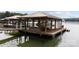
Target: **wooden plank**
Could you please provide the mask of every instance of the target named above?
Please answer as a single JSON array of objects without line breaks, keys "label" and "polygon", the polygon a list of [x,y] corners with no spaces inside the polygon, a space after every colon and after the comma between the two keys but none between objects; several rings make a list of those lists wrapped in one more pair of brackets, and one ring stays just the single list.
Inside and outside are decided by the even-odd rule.
[{"label": "wooden plank", "polygon": [[58,30],[57,30],[53,32],[49,31],[51,32],[43,32],[35,30],[28,30],[25,32],[31,33],[38,34],[41,35],[39,34],[43,35],[47,35],[50,36],[57,35],[57,34],[62,32],[66,29],[63,28]]}]

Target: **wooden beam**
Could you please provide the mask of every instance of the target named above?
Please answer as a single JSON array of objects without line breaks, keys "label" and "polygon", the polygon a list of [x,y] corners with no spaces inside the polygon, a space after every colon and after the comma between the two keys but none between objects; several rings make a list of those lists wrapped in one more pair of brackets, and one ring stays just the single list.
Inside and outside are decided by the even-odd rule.
[{"label": "wooden beam", "polygon": [[52,30],[52,19],[50,24],[51,28]]},{"label": "wooden beam", "polygon": [[16,22],[16,29],[18,29],[18,22]]},{"label": "wooden beam", "polygon": [[8,19],[6,24],[7,26],[8,24]]},{"label": "wooden beam", "polygon": [[47,18],[45,21],[45,33],[47,30]]},{"label": "wooden beam", "polygon": [[40,27],[40,21],[42,20],[38,20],[38,27]]},{"label": "wooden beam", "polygon": [[27,26],[26,25],[26,19],[24,22],[25,31],[26,29]]},{"label": "wooden beam", "polygon": [[18,20],[18,29],[20,29],[20,20]]},{"label": "wooden beam", "polygon": [[20,29],[22,29],[22,21],[20,21]]},{"label": "wooden beam", "polygon": [[56,18],[55,20],[55,30],[56,28]]},{"label": "wooden beam", "polygon": [[34,27],[34,18],[32,21],[32,27]]},{"label": "wooden beam", "polygon": [[27,28],[28,26],[28,19],[27,21]]},{"label": "wooden beam", "polygon": [[62,19],[61,21],[61,29],[62,27]]}]

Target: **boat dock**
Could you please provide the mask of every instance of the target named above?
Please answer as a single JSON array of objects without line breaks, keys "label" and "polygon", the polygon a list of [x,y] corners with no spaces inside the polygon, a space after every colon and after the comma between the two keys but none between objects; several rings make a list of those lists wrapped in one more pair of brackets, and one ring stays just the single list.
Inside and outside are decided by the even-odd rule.
[{"label": "boat dock", "polygon": [[[6,30],[4,31],[8,30],[7,31],[13,30],[15,31],[19,30],[18,31],[26,32],[24,33],[28,32],[26,33],[36,34],[42,36],[54,36],[60,33],[61,33],[66,30],[64,27],[64,25],[62,25],[62,18],[55,16],[51,15],[41,12],[37,12],[35,13],[26,15],[17,17],[18,16],[14,17],[16,16],[10,17],[4,19],[7,20],[6,26],[7,24],[7,27],[10,23],[12,27],[13,26],[16,28],[14,29],[5,29],[7,28],[3,29],[0,29],[1,30]],[[16,29],[17,29],[17,30],[16,30]]]},{"label": "boat dock", "polygon": [[18,32],[18,29],[12,28],[0,28],[0,32],[1,34],[3,30],[6,34],[14,32]]},{"label": "boat dock", "polygon": [[64,28],[60,28],[62,29],[58,29],[54,30],[54,29],[50,31],[42,32],[44,31],[34,30],[35,29],[31,30],[33,29],[27,30],[20,30],[20,32],[23,32],[27,34],[28,33],[29,34],[33,34],[41,36],[45,36],[54,37],[65,32],[67,30]]},{"label": "boat dock", "polygon": [[0,28],[0,31],[17,31],[17,29],[13,28]]}]

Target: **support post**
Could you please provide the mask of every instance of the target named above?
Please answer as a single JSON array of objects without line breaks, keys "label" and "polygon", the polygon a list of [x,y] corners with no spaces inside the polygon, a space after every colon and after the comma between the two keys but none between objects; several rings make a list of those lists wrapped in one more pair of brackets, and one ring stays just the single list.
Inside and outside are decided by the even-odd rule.
[{"label": "support post", "polygon": [[34,27],[34,18],[32,21],[32,27]]},{"label": "support post", "polygon": [[22,22],[20,22],[20,28],[22,31]]},{"label": "support post", "polygon": [[47,30],[47,18],[45,21],[45,33]]},{"label": "support post", "polygon": [[51,28],[52,30],[52,19],[50,24]]},{"label": "support post", "polygon": [[6,25],[8,25],[8,21],[7,19]]},{"label": "support post", "polygon": [[55,30],[56,28],[56,18],[55,20]]},{"label": "support post", "polygon": [[61,29],[62,27],[62,18],[61,20]]},{"label": "support post", "polygon": [[26,19],[24,22],[25,27],[24,25],[26,31]]},{"label": "support post", "polygon": [[38,20],[38,25],[37,25],[39,29],[40,27],[40,20]]},{"label": "support post", "polygon": [[14,21],[10,21],[10,23],[12,26],[12,27],[16,26],[14,24]]},{"label": "support post", "polygon": [[20,21],[18,21],[18,29],[20,29]]},{"label": "support post", "polygon": [[18,22],[16,20],[16,29],[18,29]]},{"label": "support post", "polygon": [[27,21],[27,28],[28,26],[28,19]]}]

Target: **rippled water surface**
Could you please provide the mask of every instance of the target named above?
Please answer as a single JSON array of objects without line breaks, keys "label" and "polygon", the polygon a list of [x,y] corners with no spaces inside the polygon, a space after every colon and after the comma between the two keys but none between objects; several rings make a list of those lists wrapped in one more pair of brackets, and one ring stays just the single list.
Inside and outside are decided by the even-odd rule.
[{"label": "rippled water surface", "polygon": [[79,47],[79,22],[67,22],[66,25],[67,23],[67,28],[70,29],[70,32],[66,32],[62,35],[62,39],[60,44],[57,46],[64,47]]}]

